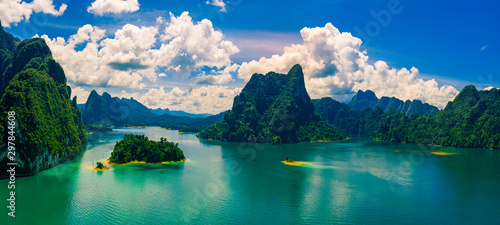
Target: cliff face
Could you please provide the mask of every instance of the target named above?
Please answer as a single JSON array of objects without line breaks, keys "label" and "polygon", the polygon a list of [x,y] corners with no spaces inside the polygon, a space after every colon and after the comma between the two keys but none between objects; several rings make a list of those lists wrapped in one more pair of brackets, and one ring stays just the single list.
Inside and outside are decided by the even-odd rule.
[{"label": "cliff face", "polygon": [[[70,100],[71,89],[67,86],[64,72],[62,68],[53,58],[50,50],[43,39],[36,38],[23,41],[16,47],[15,52],[8,52],[8,64],[4,68],[2,72],[0,89],[2,96],[0,103],[0,135],[0,178],[6,178],[7,162],[13,162],[8,157],[8,150],[7,146],[8,138],[11,134],[7,133],[14,131],[16,149],[15,162],[17,163],[16,176],[34,175],[40,171],[54,166],[77,156],[82,151],[82,145],[87,141],[85,128],[82,122],[80,110],[76,107],[76,99]],[[15,126],[7,126],[8,112],[15,112]]]},{"label": "cliff face", "polygon": [[345,135],[340,132],[335,128],[323,121],[315,110],[314,106],[305,88],[304,77],[302,69],[299,65],[295,65],[287,74],[279,74],[271,72],[265,75],[255,73],[240,94],[235,97],[232,109],[225,114],[223,122],[214,125],[198,133],[200,138],[210,138],[225,141],[286,143],[316,140],[335,140],[344,139]]},{"label": "cliff face", "polygon": [[361,111],[367,108],[371,108],[373,109],[377,106],[381,106],[384,112],[388,111],[389,109],[393,108],[402,113],[409,115],[415,113],[426,116],[432,116],[438,113],[439,109],[436,107],[423,102],[419,100],[408,101],[403,101],[394,97],[383,97],[379,99],[376,97],[375,93],[369,90],[365,92],[360,90],[351,100],[348,105],[352,109],[356,110]]}]

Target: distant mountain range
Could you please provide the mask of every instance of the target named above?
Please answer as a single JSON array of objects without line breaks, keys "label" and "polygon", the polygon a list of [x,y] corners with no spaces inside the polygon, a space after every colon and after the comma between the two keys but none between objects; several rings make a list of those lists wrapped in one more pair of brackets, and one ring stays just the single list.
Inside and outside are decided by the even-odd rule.
[{"label": "distant mountain range", "polygon": [[153,111],[134,99],[112,97],[109,93],[105,92],[100,96],[96,91],[92,91],[90,94],[84,107],[81,105],[78,107],[83,107],[83,120],[86,125],[93,129],[98,129],[107,128],[115,126],[160,126],[172,129],[178,129],[182,132],[196,132],[222,120],[224,113],[203,117],[195,114],[183,113],[198,117],[177,116],[166,113],[161,115],[156,115]]},{"label": "distant mountain range", "polygon": [[306,90],[304,80],[304,76],[300,65],[294,65],[287,74],[281,74],[270,72],[265,75],[259,74],[253,74],[250,80],[239,95],[235,97],[232,109],[225,114],[223,121],[209,127],[198,134],[199,138],[238,142],[248,142],[271,143],[276,144],[323,140],[341,140],[347,138],[340,131],[322,120],[316,110]]},{"label": "distant mountain range", "polygon": [[409,100],[403,101],[394,97],[383,97],[378,99],[374,92],[370,90],[364,91],[359,90],[355,96],[351,100],[348,105],[352,109],[361,111],[367,108],[371,108],[373,109],[377,106],[381,106],[383,111],[385,112],[392,108],[393,108],[402,113],[409,115],[415,113],[426,116],[431,116],[436,114],[440,111],[438,108],[427,103],[423,103],[419,100],[415,100],[411,101]]},{"label": "distant mountain range", "polygon": [[195,118],[204,118],[210,116],[212,116],[212,114],[206,114],[208,113],[202,114],[196,114],[188,113],[183,111],[179,111],[169,110],[168,108],[164,109],[158,108],[156,109],[151,109],[152,112],[157,115],[161,115],[166,114],[174,116],[186,117]]},{"label": "distant mountain range", "polygon": [[85,124],[103,126],[107,127],[114,126],[143,126],[149,124],[148,120],[157,116],[151,112],[151,110],[134,99],[130,99],[113,97],[105,91],[101,96],[94,89],[90,94],[85,105],[85,109],[82,117]]},{"label": "distant mountain range", "polygon": [[[205,118],[211,116],[213,116],[213,114],[203,113],[205,114],[194,114],[183,111],[176,111],[172,110],[172,111],[167,108],[165,109],[158,108],[156,109],[150,109],[152,113],[153,113],[156,115],[161,115],[166,114],[174,116],[182,117],[197,118]],[[85,105],[87,104],[83,103],[85,104],[79,104],[77,105],[80,110],[81,110],[82,114],[85,112]]]},{"label": "distant mountain range", "polygon": [[374,101],[359,101],[359,99],[368,99],[364,96],[355,100],[355,107],[367,107],[362,111],[351,109],[347,104],[336,101],[330,98],[324,98],[313,101],[316,109],[324,120],[340,129],[344,132],[351,135],[364,135],[387,141],[459,147],[474,148],[491,148],[500,149],[500,90],[495,88],[490,90],[478,91],[474,86],[470,85],[464,88],[444,109],[433,116],[426,116],[415,113],[408,115],[408,112],[399,112],[394,106],[385,112],[380,104],[373,109],[365,103]]}]

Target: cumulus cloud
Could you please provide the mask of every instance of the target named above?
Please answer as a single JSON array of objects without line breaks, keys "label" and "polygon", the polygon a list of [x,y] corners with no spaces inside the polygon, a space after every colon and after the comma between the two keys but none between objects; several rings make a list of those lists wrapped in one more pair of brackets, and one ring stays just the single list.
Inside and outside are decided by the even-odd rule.
[{"label": "cumulus cloud", "polygon": [[[166,71],[175,71],[177,74],[187,78],[194,69],[206,66],[220,68],[231,65],[230,56],[239,52],[239,49],[231,42],[223,39],[224,37],[223,33],[214,29],[211,21],[206,19],[194,24],[188,12],[184,12],[177,18],[170,12],[170,23],[167,24],[163,32],[160,36],[160,40],[163,42],[158,50],[153,52],[157,65],[167,67]],[[171,54],[173,52],[178,54]]]},{"label": "cumulus cloud", "polygon": [[197,85],[198,84],[218,85],[234,81],[230,73],[233,72],[237,71],[238,67],[240,67],[236,64],[234,64],[230,66],[221,71],[219,71],[217,75],[203,75],[198,77],[196,81]]},{"label": "cumulus cloud", "polygon": [[53,4],[53,0],[34,0],[30,3],[26,3],[25,1],[17,0],[1,0],[0,3],[1,4],[0,11],[0,19],[3,27],[10,27],[11,23],[16,25],[23,20],[29,20],[30,16],[34,13],[39,13],[39,12],[56,16],[60,16],[64,13],[67,8],[67,4],[61,4],[58,10],[55,9],[56,6]]},{"label": "cumulus cloud", "polygon": [[208,5],[212,5],[216,7],[219,7],[221,12],[227,12],[226,5],[226,3],[222,0],[210,0],[206,1],[207,6]]},{"label": "cumulus cloud", "polygon": [[138,0],[95,0],[87,9],[87,11],[92,14],[101,16],[105,14],[117,14],[127,12],[134,12],[139,10],[139,6]]},{"label": "cumulus cloud", "polygon": [[89,95],[90,95],[90,92],[85,90],[81,87],[74,87],[76,88],[72,88],[71,94],[72,94],[71,98],[75,97],[76,95],[77,99],[77,103],[79,104],[86,103],[87,100]]},{"label": "cumulus cloud", "polygon": [[230,109],[232,105],[234,97],[241,92],[242,88],[236,88],[232,89],[225,86],[214,85],[210,86],[203,86],[194,88],[187,90],[182,90],[176,87],[169,91],[165,91],[163,87],[150,89],[147,93],[143,94],[137,93],[128,93],[123,91],[117,96],[129,98],[132,97],[150,108],[168,108],[171,110],[181,110],[193,113],[210,113],[215,114]]},{"label": "cumulus cloud", "polygon": [[222,84],[232,80],[229,73],[237,70],[232,64],[230,56],[240,51],[232,42],[224,40],[221,32],[214,29],[212,23],[205,19],[195,24],[189,14],[186,12],[177,17],[170,13],[170,23],[164,23],[163,19],[157,19],[157,26],[141,27],[130,24],[124,26],[115,32],[114,37],[106,37],[105,30],[89,25],[82,26],[76,34],[72,35],[68,40],[60,37],[51,39],[46,35],[42,36],[46,41],[51,49],[54,57],[65,70],[68,80],[78,85],[93,86],[114,86],[136,88],[140,89],[145,87],[144,81],[156,82],[157,77],[170,75],[179,78],[186,78],[206,67],[211,68],[216,72],[203,76],[212,76],[213,80],[212,84]]},{"label": "cumulus cloud", "polygon": [[[68,80],[78,85],[103,87],[104,86],[125,86],[135,88],[140,88],[144,86],[141,82],[144,76],[154,80],[155,76],[151,68],[120,70],[112,67],[119,65],[126,67],[125,62],[128,58],[129,60],[134,59],[136,54],[141,54],[147,42],[135,45],[138,41],[143,41],[149,37],[155,36],[147,33],[155,33],[154,29],[144,27],[140,28],[126,25],[115,33],[115,38],[111,38],[104,39],[105,35],[105,30],[89,25],[85,25],[67,40],[60,37],[51,39],[46,35],[42,36],[50,47],[54,57],[61,65],[64,69]],[[82,45],[86,47],[79,51],[74,49]],[[124,33],[131,36],[123,36]],[[138,60],[140,64],[143,61]]]},{"label": "cumulus cloud", "polygon": [[238,77],[248,81],[255,72],[264,74],[270,71],[285,73],[295,64],[301,64],[304,71],[307,89],[312,98],[318,98],[326,96],[344,96],[360,90],[372,90],[379,96],[394,96],[401,99],[418,99],[442,108],[459,93],[453,86],[439,86],[435,80],[424,80],[420,77],[418,69],[413,68],[409,70],[405,68],[399,69],[389,67],[386,62],[378,61],[373,64],[368,63],[367,51],[360,51],[361,40],[346,32],[342,33],[329,22],[325,27],[303,28],[300,32],[304,43],[285,47],[283,55],[274,55],[269,58],[262,58],[243,63],[238,70]]}]

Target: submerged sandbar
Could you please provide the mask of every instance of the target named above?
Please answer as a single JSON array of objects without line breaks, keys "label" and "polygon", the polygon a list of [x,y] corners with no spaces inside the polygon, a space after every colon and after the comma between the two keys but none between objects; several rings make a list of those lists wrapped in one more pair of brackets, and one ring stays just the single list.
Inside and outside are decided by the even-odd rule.
[{"label": "submerged sandbar", "polygon": [[431,152],[431,154],[438,155],[455,155],[459,153],[457,153],[443,152]]}]

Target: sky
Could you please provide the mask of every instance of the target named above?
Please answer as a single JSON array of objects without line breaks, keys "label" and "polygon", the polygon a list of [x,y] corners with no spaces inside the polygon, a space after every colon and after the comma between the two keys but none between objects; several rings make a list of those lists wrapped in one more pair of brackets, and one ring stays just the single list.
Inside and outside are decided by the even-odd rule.
[{"label": "sky", "polygon": [[362,0],[303,1],[215,0],[194,1],[98,0],[82,1],[60,0],[0,0],[0,19],[5,30],[23,39],[37,36],[45,39],[55,58],[64,69],[70,86],[79,103],[84,103],[92,90],[109,93],[114,96],[133,98],[151,108],[166,108],[194,113],[218,113],[231,108],[233,99],[242,89],[253,73],[266,73],[270,71],[285,73],[296,63],[303,67],[307,90],[312,98],[330,97],[346,102],[359,90],[372,90],[379,96],[393,96],[405,100],[419,99],[442,108],[457,95],[464,86],[472,84],[481,89],[500,86],[500,75],[496,67],[500,58],[500,1],[486,1]]}]

